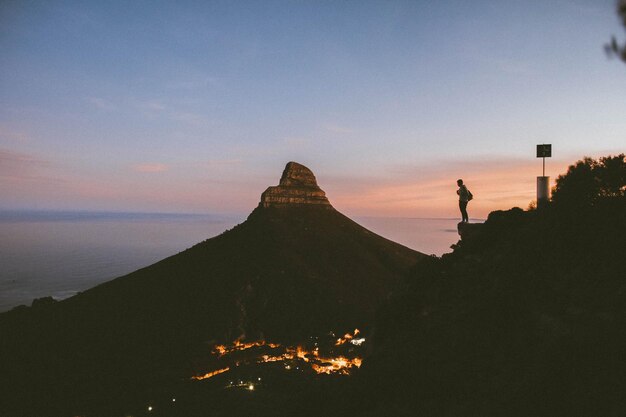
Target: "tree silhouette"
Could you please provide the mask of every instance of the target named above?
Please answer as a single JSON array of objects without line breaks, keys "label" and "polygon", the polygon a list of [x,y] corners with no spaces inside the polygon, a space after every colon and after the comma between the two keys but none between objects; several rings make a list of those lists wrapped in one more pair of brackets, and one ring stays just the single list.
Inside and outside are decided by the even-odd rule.
[{"label": "tree silhouette", "polygon": [[552,201],[558,205],[573,207],[590,206],[596,205],[600,201],[605,201],[611,199],[624,198],[626,189],[626,163],[624,153],[614,156],[601,157],[597,160],[587,157],[570,166],[566,174],[560,175],[556,180],[556,185],[553,191]]},{"label": "tree silhouette", "polygon": [[[613,36],[610,43],[605,46],[606,51],[609,56],[617,56],[625,62],[626,62],[626,43],[620,45],[614,36]],[[625,28],[626,28],[626,0],[618,0],[617,5],[617,12],[620,17]]]}]

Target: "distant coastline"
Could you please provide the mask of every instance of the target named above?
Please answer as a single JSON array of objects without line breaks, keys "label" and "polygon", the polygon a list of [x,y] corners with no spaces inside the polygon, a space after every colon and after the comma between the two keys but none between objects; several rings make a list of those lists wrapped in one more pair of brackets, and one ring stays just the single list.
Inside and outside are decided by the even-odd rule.
[{"label": "distant coastline", "polygon": [[[55,210],[0,210],[0,264],[4,265],[0,273],[0,313],[20,305],[30,305],[35,298],[50,296],[60,300],[173,255],[205,240],[220,234],[245,220],[242,214],[159,213]],[[383,237],[424,253],[439,255],[451,251],[450,246],[457,242],[456,219],[409,218],[354,216],[355,221]]]},{"label": "distant coastline", "polygon": [[202,213],[148,212],[120,211],[100,211],[78,210],[33,210],[29,209],[21,210],[12,209],[10,210],[0,210],[0,222],[44,221],[82,221],[87,220],[91,221],[104,220],[161,220],[176,219],[207,220],[242,219],[243,215],[229,213],[231,214],[220,213],[216,214]]},{"label": "distant coastline", "polygon": [[34,299],[49,296],[61,300],[99,284],[126,274],[177,253],[223,232],[244,220],[244,216],[209,214],[83,211],[22,210],[1,210],[0,215],[0,264],[4,265],[0,273],[0,312],[9,310],[19,305],[30,305]]},{"label": "distant coastline", "polygon": [[[182,219],[212,219],[216,220],[233,219],[243,219],[247,216],[241,213],[200,213],[164,212],[120,211],[88,210],[58,210],[36,209],[0,209],[0,222],[7,221],[69,221],[92,220],[108,220],[112,219],[121,220],[148,220],[171,219],[175,218]],[[357,220],[362,219],[393,219],[397,220],[401,219],[410,220],[459,220],[455,217],[387,216],[381,216],[357,215],[352,217]],[[483,222],[487,219],[481,218],[472,218],[471,220],[477,222]]]}]

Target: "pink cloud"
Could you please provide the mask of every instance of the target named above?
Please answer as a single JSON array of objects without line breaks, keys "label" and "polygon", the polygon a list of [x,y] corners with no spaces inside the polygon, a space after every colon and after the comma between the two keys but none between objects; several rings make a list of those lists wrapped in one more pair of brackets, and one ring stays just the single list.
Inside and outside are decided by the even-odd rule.
[{"label": "pink cloud", "polygon": [[242,159],[211,159],[213,160],[208,160],[207,163],[210,166],[225,166],[238,165],[242,163]]},{"label": "pink cloud", "polygon": [[23,142],[27,141],[31,139],[29,135],[24,132],[19,130],[15,130],[1,124],[0,125],[0,139],[12,142]]},{"label": "pink cloud", "polygon": [[355,130],[351,128],[337,125],[325,125],[324,128],[327,131],[332,133],[343,134],[350,134],[355,132]]},{"label": "pink cloud", "polygon": [[29,180],[43,177],[43,169],[49,167],[49,162],[41,159],[33,155],[0,148],[0,177],[23,180]]},{"label": "pink cloud", "polygon": [[132,168],[135,172],[146,173],[157,173],[164,172],[169,170],[169,166],[165,164],[159,163],[143,163],[132,166]]}]

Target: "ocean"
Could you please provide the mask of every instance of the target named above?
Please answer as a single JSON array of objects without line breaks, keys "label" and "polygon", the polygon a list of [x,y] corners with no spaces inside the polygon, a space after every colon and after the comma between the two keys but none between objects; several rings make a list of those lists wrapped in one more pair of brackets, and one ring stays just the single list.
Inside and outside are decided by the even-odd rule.
[{"label": "ocean", "polygon": [[[48,296],[60,300],[112,279],[126,274],[180,252],[202,241],[220,234],[245,220],[245,216],[215,215],[84,212],[0,212],[0,313],[19,305],[30,305],[33,299]],[[439,255],[451,251],[450,246],[458,241],[456,226],[458,219],[355,217],[355,221],[379,235],[424,253]]]}]

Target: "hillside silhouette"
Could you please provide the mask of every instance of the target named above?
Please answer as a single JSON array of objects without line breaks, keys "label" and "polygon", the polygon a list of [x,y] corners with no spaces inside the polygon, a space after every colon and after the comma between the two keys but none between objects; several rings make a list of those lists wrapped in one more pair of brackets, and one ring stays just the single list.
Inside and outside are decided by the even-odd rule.
[{"label": "hillside silhouette", "polygon": [[283,343],[300,342],[311,336],[370,327],[378,308],[409,269],[426,256],[372,233],[333,209],[309,168],[293,162],[287,165],[278,186],[271,187],[263,193],[261,201],[245,222],[226,232],[155,264],[96,287],[62,302],[40,301],[29,308],[19,308],[0,316],[0,365],[3,376],[0,388],[7,395],[1,406],[5,415],[71,415],[97,412],[101,415],[116,415],[146,393],[190,377],[201,368],[212,344],[262,338]]},{"label": "hillside silhouette", "polygon": [[485,223],[462,228],[462,238],[452,253],[417,264],[404,283],[381,311],[375,328],[374,352],[365,362],[359,377],[360,386],[355,396],[365,398],[364,415],[485,416],[621,416],[626,410],[626,362],[622,359],[626,348],[626,278],[624,264],[626,249],[626,163],[622,154],[597,160],[586,158],[571,166],[566,174],[559,176],[551,204],[543,209],[526,211],[518,208],[491,213]]}]

